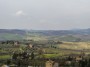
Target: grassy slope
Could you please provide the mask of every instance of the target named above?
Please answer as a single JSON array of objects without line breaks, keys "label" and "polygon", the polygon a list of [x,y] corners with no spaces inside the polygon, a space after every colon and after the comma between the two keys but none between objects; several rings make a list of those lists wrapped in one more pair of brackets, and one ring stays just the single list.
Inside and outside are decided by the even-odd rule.
[{"label": "grassy slope", "polygon": [[2,55],[1,57],[0,55],[0,60],[3,60],[6,59],[4,60],[9,59],[12,57],[9,55]]},{"label": "grassy slope", "polygon": [[63,44],[59,44],[58,47],[68,49],[74,49],[78,50],[81,49],[79,50],[84,49],[90,49],[90,42],[64,42]]},{"label": "grassy slope", "polygon": [[0,36],[0,40],[19,40],[23,38],[23,36],[21,35],[15,34],[5,33],[1,33]]}]

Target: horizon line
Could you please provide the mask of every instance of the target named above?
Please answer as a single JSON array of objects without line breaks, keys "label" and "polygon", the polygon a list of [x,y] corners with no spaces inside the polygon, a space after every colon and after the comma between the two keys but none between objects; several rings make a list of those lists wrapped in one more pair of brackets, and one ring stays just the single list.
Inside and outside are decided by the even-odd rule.
[{"label": "horizon line", "polygon": [[90,28],[79,28],[67,29],[25,29],[21,28],[23,29],[17,28],[0,28],[1,31],[1,29],[3,30],[7,29],[5,30],[75,30],[86,29],[90,29]]}]

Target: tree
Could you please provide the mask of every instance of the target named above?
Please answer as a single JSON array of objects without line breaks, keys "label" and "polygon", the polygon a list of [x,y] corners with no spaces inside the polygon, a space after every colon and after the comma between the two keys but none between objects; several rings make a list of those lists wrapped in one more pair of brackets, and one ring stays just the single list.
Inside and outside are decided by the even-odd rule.
[{"label": "tree", "polygon": [[35,56],[33,52],[31,54],[31,60],[33,60]]}]

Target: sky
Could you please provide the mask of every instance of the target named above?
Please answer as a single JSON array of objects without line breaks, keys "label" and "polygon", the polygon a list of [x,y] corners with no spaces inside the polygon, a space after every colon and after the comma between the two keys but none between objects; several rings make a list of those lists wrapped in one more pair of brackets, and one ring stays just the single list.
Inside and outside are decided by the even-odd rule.
[{"label": "sky", "polygon": [[0,29],[25,29],[42,30],[61,30],[76,29],[80,28],[81,29],[90,28],[90,0],[0,0]]}]

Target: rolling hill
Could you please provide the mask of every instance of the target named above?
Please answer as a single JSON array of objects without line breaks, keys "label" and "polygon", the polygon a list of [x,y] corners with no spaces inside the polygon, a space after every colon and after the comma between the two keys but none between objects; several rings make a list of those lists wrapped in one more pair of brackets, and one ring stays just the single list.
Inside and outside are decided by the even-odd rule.
[{"label": "rolling hill", "polygon": [[76,42],[81,41],[90,41],[90,29],[84,29],[70,30],[26,30],[12,29],[0,29],[0,40],[19,40],[26,39],[28,35],[29,40],[30,39],[37,39],[41,40],[39,39],[43,40],[41,39],[46,40],[46,39],[49,40],[54,40],[69,41],[78,41]]}]

